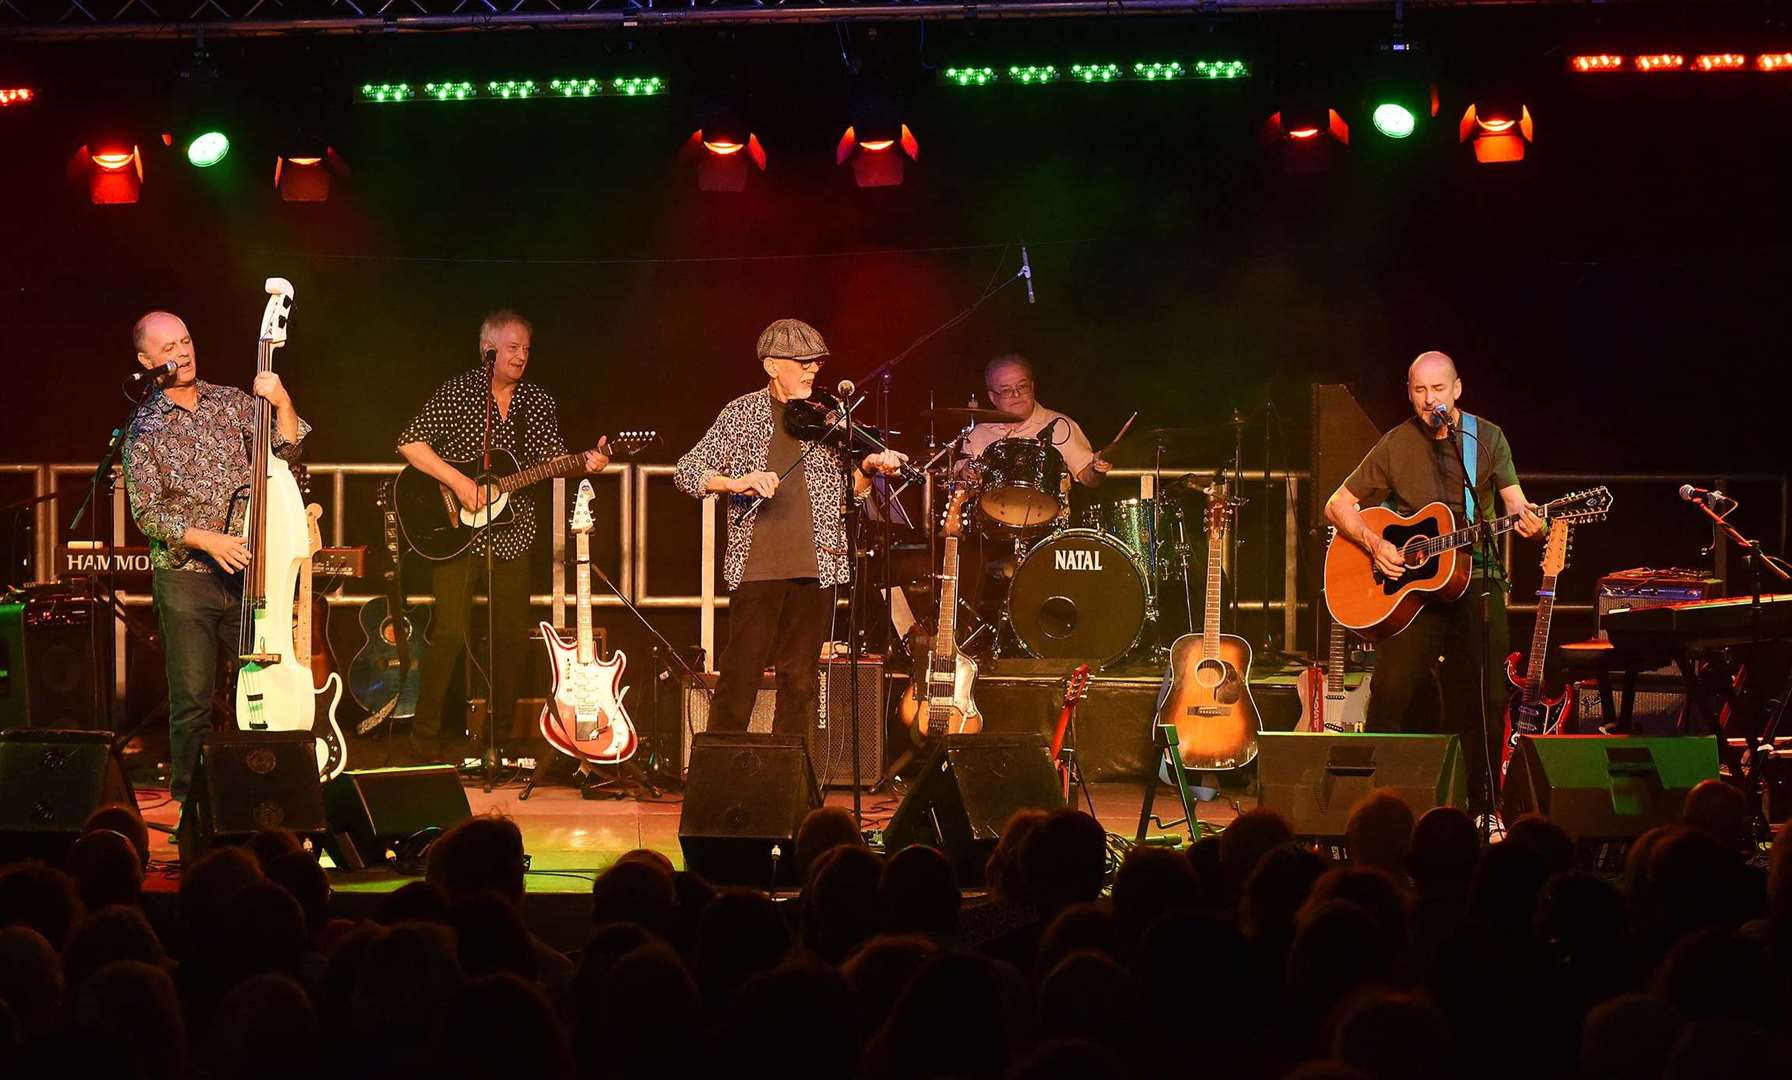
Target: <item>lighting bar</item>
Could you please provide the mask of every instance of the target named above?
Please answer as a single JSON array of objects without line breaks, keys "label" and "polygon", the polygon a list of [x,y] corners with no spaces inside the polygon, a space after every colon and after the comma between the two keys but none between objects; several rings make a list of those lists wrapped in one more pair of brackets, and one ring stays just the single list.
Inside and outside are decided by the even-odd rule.
[{"label": "lighting bar", "polygon": [[1581,74],[1614,72],[1624,69],[1625,57],[1617,54],[1589,54],[1572,56],[1568,66],[1572,72]]},{"label": "lighting bar", "polygon": [[1639,55],[1632,60],[1635,70],[1646,73],[1683,70],[1686,65],[1686,58],[1683,54],[1671,53]]},{"label": "lighting bar", "polygon": [[458,102],[478,100],[505,101],[535,100],[548,98],[579,99],[602,97],[642,97],[664,94],[667,88],[667,82],[658,76],[608,77],[491,80],[480,83],[463,80],[424,83],[420,86],[408,83],[367,83],[360,86],[359,100],[365,103],[392,103],[414,101]]},{"label": "lighting bar", "polygon": [[1162,82],[1194,79],[1223,80],[1246,78],[1251,74],[1249,64],[1242,59],[1184,61],[1160,60],[1125,63],[1076,63],[1065,67],[1050,64],[1012,65],[1002,69],[986,65],[942,68],[939,80],[942,85],[961,88],[980,87],[999,84],[1033,86],[1070,81],[1088,84],[1122,82]]},{"label": "lighting bar", "polygon": [[1792,52],[1782,52],[1780,53],[1761,54],[1756,57],[1755,67],[1757,71],[1771,73],[1780,73],[1792,71]]},{"label": "lighting bar", "polygon": [[16,105],[28,104],[36,98],[36,92],[30,88],[18,87],[20,88],[0,88],[0,108]]},{"label": "lighting bar", "polygon": [[1703,72],[1738,71],[1745,69],[1747,59],[1743,54],[1721,53],[1719,54],[1703,54],[1696,57],[1692,65],[1693,70]]}]

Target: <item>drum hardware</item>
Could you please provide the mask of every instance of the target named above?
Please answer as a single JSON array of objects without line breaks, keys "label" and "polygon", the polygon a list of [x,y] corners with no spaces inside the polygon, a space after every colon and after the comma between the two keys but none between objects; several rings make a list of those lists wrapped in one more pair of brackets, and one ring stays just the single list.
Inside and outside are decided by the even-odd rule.
[{"label": "drum hardware", "polygon": [[1023,422],[1027,418],[1007,411],[972,406],[930,408],[922,412],[921,416],[931,422],[936,419],[973,424],[981,422],[1014,424]]}]

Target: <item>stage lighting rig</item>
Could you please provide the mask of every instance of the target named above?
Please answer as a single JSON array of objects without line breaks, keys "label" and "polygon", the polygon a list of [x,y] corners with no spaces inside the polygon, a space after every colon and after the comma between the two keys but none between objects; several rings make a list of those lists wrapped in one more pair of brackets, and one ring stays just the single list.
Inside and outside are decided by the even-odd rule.
[{"label": "stage lighting rig", "polygon": [[903,183],[907,161],[918,161],[918,141],[903,118],[902,109],[893,95],[884,91],[864,93],[855,98],[849,110],[849,123],[837,145],[836,156],[838,166],[851,161],[855,184],[861,188],[896,186]]},{"label": "stage lighting rig", "polygon": [[695,157],[699,190],[737,193],[744,190],[754,167],[763,173],[767,167],[767,157],[763,145],[751,127],[745,102],[734,96],[711,96],[699,100],[696,109],[698,127],[687,144],[687,151]]},{"label": "stage lighting rig", "polygon": [[1482,96],[1468,106],[1459,124],[1459,142],[1472,144],[1476,161],[1483,164],[1515,163],[1524,160],[1529,145],[1534,141],[1534,120],[1527,104],[1515,95],[1494,93]]}]

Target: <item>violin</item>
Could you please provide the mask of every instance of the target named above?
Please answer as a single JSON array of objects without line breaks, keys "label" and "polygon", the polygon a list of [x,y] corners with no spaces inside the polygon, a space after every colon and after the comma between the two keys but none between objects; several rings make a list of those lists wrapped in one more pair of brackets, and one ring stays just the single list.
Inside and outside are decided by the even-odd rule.
[{"label": "violin", "polygon": [[[885,433],[878,427],[854,422],[851,427],[851,439],[849,444],[847,426],[840,422],[845,403],[824,390],[816,389],[809,398],[789,400],[786,404],[784,423],[787,433],[802,441],[817,441],[857,459],[866,455],[888,451]],[[901,477],[912,483],[924,483],[924,474],[915,466],[905,463],[901,468]]]}]

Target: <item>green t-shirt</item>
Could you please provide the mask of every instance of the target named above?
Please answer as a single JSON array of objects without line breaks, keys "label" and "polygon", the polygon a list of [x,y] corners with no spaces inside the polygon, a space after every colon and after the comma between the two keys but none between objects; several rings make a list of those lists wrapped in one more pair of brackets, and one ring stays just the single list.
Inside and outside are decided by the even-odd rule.
[{"label": "green t-shirt", "polygon": [[[1450,506],[1459,527],[1467,522],[1464,500],[1465,479],[1457,449],[1466,441],[1468,450],[1476,454],[1475,521],[1489,520],[1504,514],[1496,492],[1519,482],[1504,432],[1489,420],[1477,417],[1475,435],[1466,439],[1458,429],[1447,439],[1435,439],[1416,416],[1383,435],[1344,484],[1361,505],[1387,505],[1404,516],[1434,501]],[[1478,544],[1475,553],[1478,566],[1482,551]]]}]

